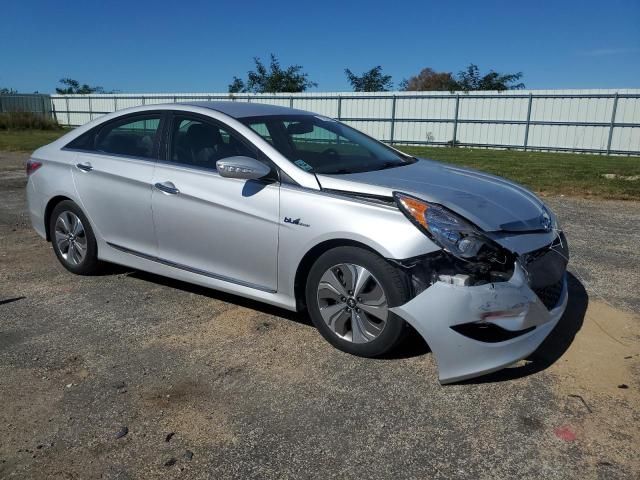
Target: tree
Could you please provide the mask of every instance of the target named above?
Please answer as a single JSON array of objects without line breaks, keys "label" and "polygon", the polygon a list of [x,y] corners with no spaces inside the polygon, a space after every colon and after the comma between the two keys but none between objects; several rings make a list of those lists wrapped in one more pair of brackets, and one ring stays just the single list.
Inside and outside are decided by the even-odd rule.
[{"label": "tree", "polygon": [[392,78],[390,75],[382,75],[382,66],[377,66],[359,76],[353,74],[351,70],[347,68],[345,71],[347,78],[355,92],[382,92],[387,91],[393,87]]},{"label": "tree", "polygon": [[407,91],[450,91],[455,89],[455,81],[451,72],[437,72],[430,68],[425,68],[418,74],[402,81],[400,85],[400,89]]},{"label": "tree", "polygon": [[523,82],[515,83],[523,77],[523,72],[504,74],[491,70],[486,75],[481,75],[478,67],[474,64],[470,64],[465,70],[459,72],[455,79],[455,86],[454,90],[466,91],[489,90],[495,90],[500,91],[526,88]]},{"label": "tree", "polygon": [[18,93],[16,89],[3,87],[1,88],[0,89],[0,94],[14,94]]},{"label": "tree", "polygon": [[307,73],[302,72],[302,66],[298,65],[292,65],[283,69],[274,54],[270,54],[270,64],[268,69],[258,57],[254,57],[255,69],[248,72],[246,82],[239,78],[234,76],[233,80],[228,89],[229,93],[238,93],[242,92],[259,93],[294,92],[301,92],[305,91],[309,88],[317,86],[317,83],[310,81]]},{"label": "tree", "polygon": [[81,84],[76,80],[69,78],[64,78],[59,81],[65,87],[57,87],[55,91],[59,94],[82,94],[101,93],[105,93],[104,88],[100,86],[90,86],[87,84]]},{"label": "tree", "polygon": [[228,92],[231,93],[237,93],[246,92],[245,84],[244,84],[243,80],[239,78],[234,76],[232,83],[228,85]]},{"label": "tree", "polygon": [[411,91],[462,91],[493,90],[502,91],[506,90],[521,89],[526,86],[522,83],[515,83],[523,77],[522,72],[508,74],[504,74],[491,70],[482,76],[478,67],[474,64],[470,64],[465,70],[461,71],[455,76],[449,72],[437,72],[430,68],[425,68],[417,75],[403,81],[400,86],[402,90]]}]

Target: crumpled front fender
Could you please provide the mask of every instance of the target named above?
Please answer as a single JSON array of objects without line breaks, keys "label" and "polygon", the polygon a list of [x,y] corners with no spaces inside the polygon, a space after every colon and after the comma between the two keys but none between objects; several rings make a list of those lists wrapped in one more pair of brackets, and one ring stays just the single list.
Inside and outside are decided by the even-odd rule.
[{"label": "crumpled front fender", "polygon": [[[447,383],[459,381],[495,371],[530,355],[542,342],[555,326],[565,311],[568,297],[566,275],[563,279],[562,291],[557,305],[549,311],[538,297],[528,286],[525,273],[517,262],[510,281],[474,286],[460,286],[437,282],[405,304],[391,309],[416,329],[429,345],[438,365],[440,383]],[[476,340],[459,333],[450,327],[471,322],[481,322],[492,323],[508,331],[515,332],[529,329],[525,333],[505,341],[487,342]]]}]

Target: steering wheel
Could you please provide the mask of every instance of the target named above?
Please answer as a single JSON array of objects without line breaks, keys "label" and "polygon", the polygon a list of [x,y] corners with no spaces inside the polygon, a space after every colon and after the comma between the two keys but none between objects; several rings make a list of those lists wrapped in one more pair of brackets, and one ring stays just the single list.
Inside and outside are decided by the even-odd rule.
[{"label": "steering wheel", "polygon": [[321,152],[321,155],[330,155],[334,156],[339,157],[340,155],[336,149],[332,148],[328,148]]}]

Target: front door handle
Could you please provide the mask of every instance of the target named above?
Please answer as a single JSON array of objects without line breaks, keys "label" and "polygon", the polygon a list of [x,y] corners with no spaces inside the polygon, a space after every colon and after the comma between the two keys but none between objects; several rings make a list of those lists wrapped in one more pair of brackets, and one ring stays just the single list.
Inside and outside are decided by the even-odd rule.
[{"label": "front door handle", "polygon": [[155,183],[154,187],[165,193],[174,195],[179,193],[179,189],[177,189],[173,183],[169,181],[164,181],[166,182],[159,183]]},{"label": "front door handle", "polygon": [[80,170],[86,172],[93,170],[91,163],[87,162],[83,163],[80,163],[76,164],[76,167]]}]

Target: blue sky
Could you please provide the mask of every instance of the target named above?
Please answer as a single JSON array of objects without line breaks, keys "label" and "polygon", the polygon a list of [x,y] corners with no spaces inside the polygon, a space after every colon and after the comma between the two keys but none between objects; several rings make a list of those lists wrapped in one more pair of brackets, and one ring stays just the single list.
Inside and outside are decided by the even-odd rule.
[{"label": "blue sky", "polygon": [[640,88],[640,1],[514,1],[453,2],[420,0],[391,2],[305,1],[238,2],[212,1],[151,2],[146,0],[65,2],[4,0],[1,10],[3,19],[0,28],[0,87],[10,87],[26,92],[52,92],[62,76],[126,92],[225,92],[234,74],[245,78],[255,55],[266,59],[273,51],[284,65],[300,63],[322,91],[348,91],[344,68],[359,72],[380,64],[396,83],[428,66],[437,70],[457,72],[473,61],[483,70],[491,68],[506,72],[522,71],[527,88]]}]

